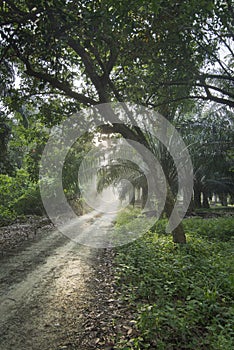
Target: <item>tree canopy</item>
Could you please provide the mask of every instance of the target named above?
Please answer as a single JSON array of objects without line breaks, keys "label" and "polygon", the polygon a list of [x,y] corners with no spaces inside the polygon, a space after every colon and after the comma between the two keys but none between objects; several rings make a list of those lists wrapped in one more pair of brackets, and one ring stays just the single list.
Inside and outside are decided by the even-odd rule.
[{"label": "tree canopy", "polygon": [[[10,139],[10,125],[16,123],[24,128],[24,135],[20,134],[18,144],[27,139],[28,155],[28,166],[37,182],[38,162],[50,128],[84,107],[115,101],[122,102],[128,101],[156,109],[172,122],[178,113],[190,110],[196,103],[211,102],[226,107],[228,112],[234,106],[233,75],[233,44],[234,10],[231,0],[219,2],[214,0],[203,1],[141,0],[123,0],[116,3],[112,0],[35,0],[20,0],[16,2],[12,0],[0,1],[0,35],[1,41],[0,54],[2,86],[0,90],[2,117],[1,126],[2,146],[0,157],[4,159],[7,152],[7,144]],[[110,132],[119,133],[124,137],[141,143],[152,151],[152,142],[138,126],[112,123],[108,127]],[[171,159],[166,160],[165,151],[161,156],[165,163],[164,168],[171,166]],[[15,161],[21,161],[18,154]],[[6,167],[1,160],[2,168]]]},{"label": "tree canopy", "polygon": [[175,2],[167,0],[155,2],[142,0],[134,1],[121,1],[116,4],[113,0],[91,1],[42,1],[20,1],[16,3],[10,0],[1,2],[0,18],[1,22],[0,32],[2,44],[1,57],[5,77],[10,77],[12,68],[21,80],[18,88],[5,78],[8,88],[8,96],[31,99],[42,94],[59,94],[68,97],[82,105],[92,105],[113,100],[124,101],[128,100],[144,104],[157,105],[188,99],[212,100],[233,107],[233,51],[232,47],[233,33],[233,9],[231,1],[218,2],[209,0],[197,2],[193,0]]}]

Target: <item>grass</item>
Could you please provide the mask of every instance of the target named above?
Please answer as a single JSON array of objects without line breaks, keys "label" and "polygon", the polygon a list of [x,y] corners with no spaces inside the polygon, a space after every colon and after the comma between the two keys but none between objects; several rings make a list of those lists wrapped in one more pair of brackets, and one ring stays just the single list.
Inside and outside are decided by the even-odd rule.
[{"label": "grass", "polygon": [[[234,230],[233,219],[227,218],[203,219],[194,218],[183,220],[188,242],[185,246],[175,246],[172,242],[171,236],[164,234],[165,224],[164,220],[159,221],[154,227],[153,231],[149,232],[133,243],[118,248],[116,258],[116,280],[121,290],[122,297],[138,315],[134,321],[136,330],[134,337],[121,338],[115,348],[124,350],[135,349],[158,349],[173,350],[193,349],[230,350],[234,348],[234,314],[233,303],[234,287],[233,240]],[[129,211],[121,214],[117,219],[117,227],[129,224],[129,220],[135,221],[136,214]]]}]

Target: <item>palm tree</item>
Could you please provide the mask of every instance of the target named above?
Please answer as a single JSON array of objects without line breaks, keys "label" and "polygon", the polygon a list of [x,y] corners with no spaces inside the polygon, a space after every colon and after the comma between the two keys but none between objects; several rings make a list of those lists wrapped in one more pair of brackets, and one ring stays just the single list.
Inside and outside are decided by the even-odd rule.
[{"label": "palm tree", "polygon": [[233,113],[226,107],[217,108],[216,104],[211,106],[205,106],[202,110],[198,110],[195,114],[184,117],[180,124],[180,130],[184,137],[185,141],[189,147],[194,169],[194,192],[193,203],[195,208],[200,208],[202,207],[209,208],[209,197],[212,197],[212,194],[217,194],[222,197],[228,194],[232,195],[233,191],[233,173],[231,170],[233,156],[231,151],[233,143]]},{"label": "palm tree", "polygon": [[[112,185],[118,188],[119,198],[122,200],[126,198],[128,194],[131,199],[130,204],[135,205],[135,198],[136,190],[142,191],[141,202],[141,207],[144,208],[146,204],[147,200],[148,187],[147,182],[146,176],[142,170],[137,164],[132,162],[128,160],[119,158],[120,159],[113,160],[108,164],[104,165],[99,169],[98,174],[97,190],[100,192],[105,188]],[[131,182],[132,187],[128,186]],[[123,179],[128,181],[122,181]]]}]

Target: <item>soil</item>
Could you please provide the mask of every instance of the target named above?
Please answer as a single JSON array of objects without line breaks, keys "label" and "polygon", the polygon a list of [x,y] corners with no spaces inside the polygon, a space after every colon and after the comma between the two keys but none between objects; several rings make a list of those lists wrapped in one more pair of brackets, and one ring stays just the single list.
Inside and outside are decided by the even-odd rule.
[{"label": "soil", "polygon": [[115,252],[109,248],[103,249],[91,248],[75,243],[48,225],[41,228],[35,233],[35,224],[18,223],[12,226],[0,228],[0,248],[1,252],[0,269],[0,350],[47,350],[74,349],[79,350],[102,349],[117,349],[115,343],[120,333],[130,334],[129,322],[132,317],[127,310],[127,306],[120,300],[113,274],[112,263]]}]

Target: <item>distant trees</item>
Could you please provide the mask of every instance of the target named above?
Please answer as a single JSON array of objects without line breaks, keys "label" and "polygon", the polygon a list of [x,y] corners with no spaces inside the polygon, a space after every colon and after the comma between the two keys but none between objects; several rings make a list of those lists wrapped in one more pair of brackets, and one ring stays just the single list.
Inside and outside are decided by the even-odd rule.
[{"label": "distant trees", "polygon": [[227,195],[233,196],[234,190],[233,155],[233,146],[234,142],[233,129],[233,114],[228,107],[207,104],[203,109],[198,109],[194,113],[181,118],[178,126],[189,148],[194,168],[194,194],[193,203],[195,208],[209,208],[209,199],[214,195],[218,196],[223,204]]}]

